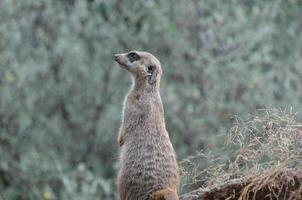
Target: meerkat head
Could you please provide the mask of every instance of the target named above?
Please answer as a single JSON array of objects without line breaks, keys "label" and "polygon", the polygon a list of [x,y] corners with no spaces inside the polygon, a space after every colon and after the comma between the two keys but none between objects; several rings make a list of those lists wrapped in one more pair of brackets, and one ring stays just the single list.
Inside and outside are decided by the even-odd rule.
[{"label": "meerkat head", "polygon": [[123,68],[130,72],[133,78],[135,84],[140,85],[138,86],[153,87],[159,87],[162,71],[161,66],[159,61],[156,57],[151,54],[147,52],[133,51],[131,51],[127,53],[118,54],[114,55],[114,58],[117,63]]}]

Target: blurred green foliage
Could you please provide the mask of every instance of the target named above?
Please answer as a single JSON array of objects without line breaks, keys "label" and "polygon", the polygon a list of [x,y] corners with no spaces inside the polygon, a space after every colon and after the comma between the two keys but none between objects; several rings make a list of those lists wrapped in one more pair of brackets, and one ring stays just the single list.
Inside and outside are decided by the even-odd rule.
[{"label": "blurred green foliage", "polygon": [[224,142],[222,137],[233,123],[232,115],[245,116],[256,108],[279,107],[292,107],[297,111],[302,109],[302,19],[301,15],[302,3],[296,0],[274,0],[260,1],[235,0],[225,1],[219,0],[189,1],[173,0],[162,1],[154,0],[139,1],[99,0],[29,0],[25,1],[9,0],[0,0],[0,185],[0,199],[8,200],[61,199],[117,199],[115,179],[117,169],[118,149],[116,138],[119,125],[123,99],[130,85],[129,75],[122,71],[112,59],[113,54],[135,49],[152,52],[161,60],[164,71],[161,90],[166,114],[167,127],[178,155],[179,159],[203,149],[205,151],[216,151]]}]

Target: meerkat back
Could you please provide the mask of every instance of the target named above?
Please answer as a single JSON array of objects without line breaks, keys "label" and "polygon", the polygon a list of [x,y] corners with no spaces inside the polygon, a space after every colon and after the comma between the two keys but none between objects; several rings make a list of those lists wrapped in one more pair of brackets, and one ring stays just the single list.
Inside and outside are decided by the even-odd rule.
[{"label": "meerkat back", "polygon": [[118,137],[118,143],[120,146],[120,170],[118,176],[118,188],[121,200],[178,200],[177,190],[179,183],[179,175],[175,152],[171,143],[165,124],[164,112],[159,90],[162,71],[160,63],[152,54],[146,52],[130,51],[132,52],[115,55],[115,59],[123,69],[129,72],[132,77],[133,85],[125,99],[121,125]]}]

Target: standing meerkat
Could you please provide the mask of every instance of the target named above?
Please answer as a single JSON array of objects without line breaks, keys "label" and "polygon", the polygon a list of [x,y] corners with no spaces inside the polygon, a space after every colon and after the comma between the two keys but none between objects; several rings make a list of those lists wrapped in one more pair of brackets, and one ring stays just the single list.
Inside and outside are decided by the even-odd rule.
[{"label": "standing meerkat", "polygon": [[175,152],[171,143],[165,124],[164,111],[159,91],[160,87],[160,80],[162,73],[161,65],[157,58],[151,54],[146,52],[132,51],[128,53],[118,54],[114,56],[115,61],[132,75],[133,85],[125,99],[123,111],[122,123],[119,131],[118,142],[121,148],[120,153],[120,170],[118,176],[118,188],[121,200],[178,200],[177,190],[179,183],[179,172]]}]

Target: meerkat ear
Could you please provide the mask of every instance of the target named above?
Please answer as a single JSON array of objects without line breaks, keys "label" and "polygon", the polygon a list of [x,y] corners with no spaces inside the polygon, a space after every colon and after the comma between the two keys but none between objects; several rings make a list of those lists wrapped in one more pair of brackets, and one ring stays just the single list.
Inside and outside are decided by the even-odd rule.
[{"label": "meerkat ear", "polygon": [[154,66],[148,66],[148,70],[147,70],[149,74],[150,72],[149,80],[148,81],[150,85],[152,85],[156,82],[157,72],[158,71],[156,71]]}]

